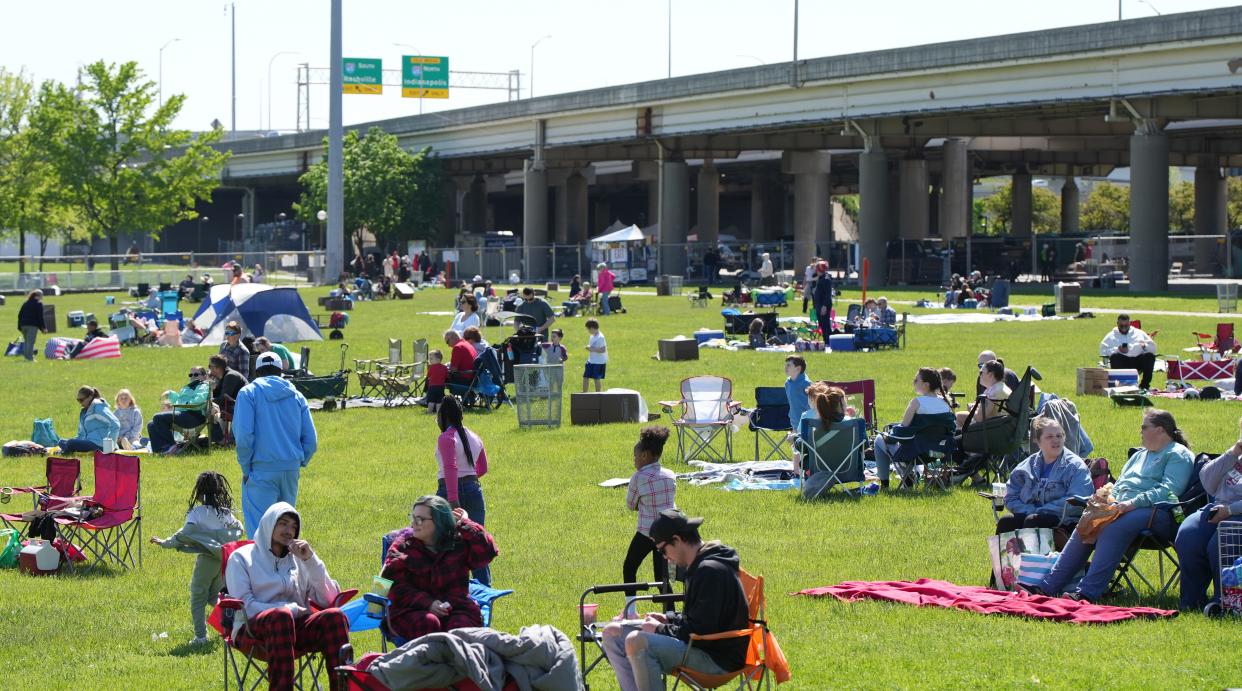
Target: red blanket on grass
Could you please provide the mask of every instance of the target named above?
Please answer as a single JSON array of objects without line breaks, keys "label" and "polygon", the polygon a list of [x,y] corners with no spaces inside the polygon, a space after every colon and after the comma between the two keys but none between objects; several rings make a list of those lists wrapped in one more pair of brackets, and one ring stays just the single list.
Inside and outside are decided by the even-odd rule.
[{"label": "red blanket on grass", "polygon": [[962,586],[945,581],[921,579],[914,582],[893,581],[877,582],[855,581],[799,591],[795,595],[818,596],[830,595],[847,602],[863,599],[871,599],[927,606],[962,609],[983,614],[1003,614],[1077,623],[1109,623],[1142,617],[1176,617],[1176,611],[1142,607],[1122,607],[1090,604],[1069,599],[993,590],[977,586]]}]

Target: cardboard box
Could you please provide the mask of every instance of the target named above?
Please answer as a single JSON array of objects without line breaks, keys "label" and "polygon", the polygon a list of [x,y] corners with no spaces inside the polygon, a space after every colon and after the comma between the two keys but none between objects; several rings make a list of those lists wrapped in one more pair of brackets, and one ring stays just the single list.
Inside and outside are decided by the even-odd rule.
[{"label": "cardboard box", "polygon": [[1077,371],[1077,395],[1102,395],[1109,382],[1108,370],[1101,368],[1079,368]]},{"label": "cardboard box", "polygon": [[353,309],[353,302],[350,300],[342,298],[329,298],[324,302],[324,306],[327,310],[336,311],[349,311]]},{"label": "cardboard box", "polygon": [[659,360],[664,361],[689,360],[699,360],[699,354],[698,341],[694,339],[660,339],[658,343]]},{"label": "cardboard box", "polygon": [[572,425],[583,425],[619,422],[643,422],[639,418],[640,399],[637,393],[606,392],[572,393],[570,417]]}]

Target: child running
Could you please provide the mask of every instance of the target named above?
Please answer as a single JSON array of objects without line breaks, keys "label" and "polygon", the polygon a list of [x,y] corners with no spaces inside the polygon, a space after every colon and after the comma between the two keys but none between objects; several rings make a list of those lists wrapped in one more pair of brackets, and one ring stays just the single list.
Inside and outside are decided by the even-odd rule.
[{"label": "child running", "polygon": [[449,373],[448,367],[443,364],[443,353],[436,348],[428,353],[428,365],[426,377],[426,398],[428,414],[434,414],[438,412],[440,405],[444,399],[445,389]]},{"label": "child running", "polygon": [[197,555],[190,582],[190,609],[195,637],[190,641],[191,645],[207,644],[205,606],[214,604],[223,584],[221,573],[222,545],[244,538],[244,530],[232,512],[233,504],[230,486],[226,478],[214,471],[205,471],[198,476],[188,506],[185,522],[182,528],[166,540],[152,535],[150,542],[168,549],[175,549]]},{"label": "child running", "polygon": [[590,382],[594,379],[595,391],[599,392],[602,388],[602,381],[605,377],[608,359],[606,341],[600,330],[598,321],[593,318],[587,320],[584,325],[589,334],[589,340],[586,348],[589,353],[584,369],[583,384],[583,393],[588,392]]},{"label": "child running", "polygon": [[141,446],[143,423],[142,413],[129,389],[120,389],[117,393],[114,400],[114,414],[120,424],[117,443],[122,449],[133,449]]},{"label": "child running", "polygon": [[[660,426],[648,426],[641,429],[639,439],[633,449],[633,462],[636,469],[629,482],[626,500],[629,509],[638,512],[637,530],[630,543],[623,566],[623,583],[636,583],[638,569],[649,553],[653,558],[655,581],[665,581],[669,571],[664,556],[656,551],[656,545],[649,535],[652,524],[663,510],[675,508],[676,479],[673,472],[662,467],[660,463],[662,451],[669,436],[668,428]],[[634,596],[635,592],[627,591],[627,597]]]}]

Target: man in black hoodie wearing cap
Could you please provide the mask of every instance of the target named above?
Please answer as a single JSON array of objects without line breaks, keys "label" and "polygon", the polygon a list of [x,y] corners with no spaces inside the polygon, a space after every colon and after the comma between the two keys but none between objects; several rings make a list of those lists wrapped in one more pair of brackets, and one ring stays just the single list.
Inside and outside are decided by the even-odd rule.
[{"label": "man in black hoodie wearing cap", "polygon": [[748,628],[748,607],[738,574],[739,560],[736,550],[717,541],[702,542],[698,530],[703,518],[690,518],[676,509],[662,511],[652,525],[650,535],[660,555],[684,570],[685,600],[682,612],[675,614],[650,613],[640,622],[612,622],[603,629],[604,648],[623,691],[655,691],[664,688],[663,676],[679,665],[708,674],[724,674],[744,668],[748,642],[745,637],[714,641],[699,641],[687,652],[691,634],[707,635]]}]

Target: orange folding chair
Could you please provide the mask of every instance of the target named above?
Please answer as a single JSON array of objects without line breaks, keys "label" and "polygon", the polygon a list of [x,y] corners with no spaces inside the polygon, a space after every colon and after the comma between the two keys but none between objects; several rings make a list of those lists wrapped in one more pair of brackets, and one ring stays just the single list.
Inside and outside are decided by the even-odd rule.
[{"label": "orange folding chair", "polygon": [[706,674],[679,665],[670,672],[675,678],[674,691],[683,683],[689,688],[699,691],[718,688],[736,681],[738,690],[771,689],[771,678],[775,678],[777,685],[788,681],[791,677],[787,660],[767,626],[763,576],[755,577],[740,569],[739,575],[747,601],[750,626],[745,629],[706,635],[692,634],[686,656],[697,641],[704,641],[747,638],[749,643],[744,667],[728,674]]}]

